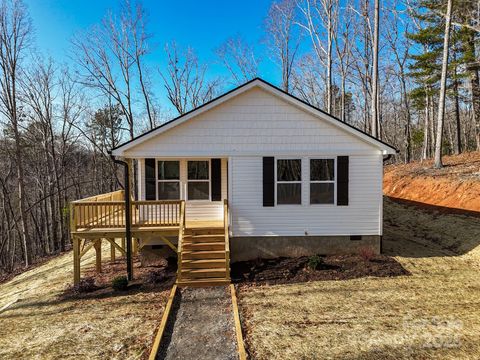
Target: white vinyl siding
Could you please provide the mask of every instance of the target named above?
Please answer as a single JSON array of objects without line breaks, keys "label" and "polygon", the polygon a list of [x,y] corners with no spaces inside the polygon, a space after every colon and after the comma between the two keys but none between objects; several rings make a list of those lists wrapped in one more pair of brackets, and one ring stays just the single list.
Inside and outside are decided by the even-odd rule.
[{"label": "white vinyl siding", "polygon": [[363,153],[380,152],[380,150],[343,130],[276,97],[261,89],[254,88],[192,119],[140,144],[126,151],[128,157],[182,156],[201,157],[223,157],[243,155],[287,156],[292,157],[298,154],[317,153],[321,148],[324,155],[336,155],[340,152],[355,153]]},{"label": "white vinyl siding", "polygon": [[[231,204],[233,236],[278,236],[325,235],[381,235],[382,177],[382,155],[359,156],[350,154],[349,199],[349,206],[337,206],[333,204],[309,205],[309,191],[302,191],[303,205],[294,207],[286,206],[263,207],[262,198],[262,157],[236,157],[231,159],[232,173],[232,189]],[[303,166],[302,178],[308,181],[309,177],[307,166]],[[304,157],[305,161],[316,156],[312,155]]]},{"label": "white vinyl siding", "polygon": [[[230,192],[228,196],[231,213],[233,236],[365,235],[382,235],[382,150],[342,129],[260,88],[253,88],[208,111],[132,147],[125,152],[126,157],[143,158],[160,158],[181,159],[181,193],[184,200],[186,179],[186,160],[190,158],[222,158],[222,199],[227,197],[227,185]],[[302,205],[263,207],[262,156],[272,156],[276,158],[302,158]],[[349,206],[339,206],[332,204],[310,204],[309,183],[309,158],[334,158],[338,156],[349,156]],[[187,205],[187,216],[204,217],[221,213],[220,203],[205,202],[193,208],[190,201]],[[232,177],[227,179],[226,157],[232,160],[227,164]],[[140,188],[144,186],[143,176]]]}]

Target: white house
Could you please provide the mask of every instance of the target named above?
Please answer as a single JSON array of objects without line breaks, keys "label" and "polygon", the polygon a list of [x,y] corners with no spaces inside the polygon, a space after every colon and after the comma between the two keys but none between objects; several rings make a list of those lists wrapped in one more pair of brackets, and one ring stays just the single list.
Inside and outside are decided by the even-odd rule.
[{"label": "white house", "polygon": [[353,252],[362,247],[371,247],[378,253],[381,247],[382,225],[382,168],[384,157],[397,153],[393,147],[286,93],[263,80],[257,78],[112,150],[114,157],[135,160],[138,166],[138,200],[185,200],[187,221],[206,221],[223,220],[223,199],[228,199],[230,232],[230,252],[232,260],[243,260],[252,258]]}]

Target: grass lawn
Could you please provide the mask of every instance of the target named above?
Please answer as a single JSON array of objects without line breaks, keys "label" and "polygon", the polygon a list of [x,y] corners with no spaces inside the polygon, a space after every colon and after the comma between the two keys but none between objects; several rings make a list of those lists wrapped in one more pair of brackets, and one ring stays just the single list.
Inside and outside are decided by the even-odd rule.
[{"label": "grass lawn", "polygon": [[[105,289],[76,298],[66,298],[62,295],[65,289],[73,280],[72,253],[69,252],[18,276],[10,281],[0,285],[0,359],[130,359],[147,358],[156,329],[159,324],[163,310],[168,298],[169,288],[138,288],[124,292],[115,292],[110,289]],[[91,249],[82,260],[82,268],[87,270],[92,268],[94,261],[94,253]],[[104,257],[108,259],[107,251]]]},{"label": "grass lawn", "polygon": [[480,218],[446,214],[430,209],[421,209],[393,202],[387,199],[385,205],[384,251],[395,258],[412,275],[387,278],[368,277],[350,280],[326,281],[269,286],[240,286],[239,299],[249,351],[253,359],[480,359]]}]

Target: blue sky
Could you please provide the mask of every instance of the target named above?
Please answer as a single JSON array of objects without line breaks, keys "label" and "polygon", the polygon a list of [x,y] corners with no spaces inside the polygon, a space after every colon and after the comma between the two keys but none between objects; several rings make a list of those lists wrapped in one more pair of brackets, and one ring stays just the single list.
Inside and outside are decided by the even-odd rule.
[{"label": "blue sky", "polygon": [[[218,1],[195,1],[191,0],[173,1],[164,1],[144,0],[142,3],[148,15],[148,31],[153,34],[154,51],[148,58],[149,65],[162,68],[166,62],[163,49],[165,43],[174,40],[182,47],[190,46],[194,48],[201,61],[210,63],[209,76],[226,75],[225,69],[217,62],[213,50],[227,38],[239,34],[249,43],[255,45],[263,60],[260,66],[260,75],[269,81],[277,82],[278,70],[268,57],[262,44],[263,35],[262,24],[271,2],[270,0]],[[51,55],[53,59],[59,62],[70,62],[68,53],[70,46],[70,40],[76,32],[87,30],[92,25],[99,22],[109,9],[114,9],[119,5],[119,0],[25,0],[31,16],[35,30],[35,38],[38,49],[46,55]],[[161,84],[157,92],[163,92]]]}]

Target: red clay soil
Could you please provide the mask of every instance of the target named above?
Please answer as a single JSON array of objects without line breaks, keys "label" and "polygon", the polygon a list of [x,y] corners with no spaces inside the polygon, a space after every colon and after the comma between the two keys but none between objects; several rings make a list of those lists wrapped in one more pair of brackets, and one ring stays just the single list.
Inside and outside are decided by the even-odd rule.
[{"label": "red clay soil", "polygon": [[458,209],[476,212],[480,212],[480,152],[472,152],[459,155],[444,157],[444,167],[440,169],[434,169],[432,160],[399,165],[390,165],[385,167],[383,188],[385,195],[397,199],[402,199],[453,209]]},{"label": "red clay soil", "polygon": [[379,277],[389,277],[405,275],[409,275],[409,272],[402,267],[401,264],[391,257],[382,255],[373,255],[366,258],[358,255],[338,255],[336,256],[321,256],[322,261],[316,270],[310,269],[308,265],[310,257],[305,256],[293,258],[260,259],[249,261],[238,262],[231,265],[231,276],[234,283],[245,285],[282,284],[329,280],[342,280],[358,278],[370,276]]}]

